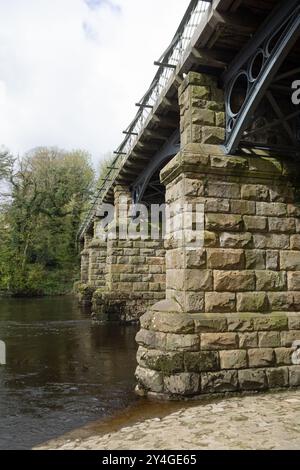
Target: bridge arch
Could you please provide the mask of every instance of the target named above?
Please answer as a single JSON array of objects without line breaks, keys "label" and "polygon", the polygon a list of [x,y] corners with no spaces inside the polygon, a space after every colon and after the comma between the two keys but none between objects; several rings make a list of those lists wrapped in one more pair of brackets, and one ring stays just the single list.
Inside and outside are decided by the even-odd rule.
[{"label": "bridge arch", "polygon": [[[147,203],[152,202],[164,202],[164,186],[160,183],[159,176],[159,171],[180,151],[180,135],[179,130],[176,130],[166,142],[159,151],[156,152],[153,157],[132,186],[132,198],[134,203],[138,203],[143,202]],[[147,195],[147,189],[150,189],[150,194]]]}]

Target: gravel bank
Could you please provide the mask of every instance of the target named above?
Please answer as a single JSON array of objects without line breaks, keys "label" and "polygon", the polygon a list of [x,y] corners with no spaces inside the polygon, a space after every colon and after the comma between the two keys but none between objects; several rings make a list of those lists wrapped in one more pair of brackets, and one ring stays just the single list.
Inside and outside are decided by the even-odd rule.
[{"label": "gravel bank", "polygon": [[158,450],[233,449],[300,449],[300,390],[260,395],[234,397],[187,407],[183,404],[181,409],[161,418],[157,417],[141,421],[113,432],[80,439],[61,439],[49,442],[38,449],[82,450],[86,449],[117,450]]}]

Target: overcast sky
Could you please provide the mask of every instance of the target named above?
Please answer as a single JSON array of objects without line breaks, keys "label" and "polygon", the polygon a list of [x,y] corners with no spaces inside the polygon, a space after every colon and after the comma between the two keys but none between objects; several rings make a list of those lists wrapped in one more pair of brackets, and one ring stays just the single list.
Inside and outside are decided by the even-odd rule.
[{"label": "overcast sky", "polygon": [[114,150],[122,140],[122,132],[132,120],[137,109],[134,105],[145,93],[156,71],[153,61],[158,59],[170,42],[188,5],[190,0],[0,0],[0,143],[8,147],[12,152],[21,154],[37,146],[54,145],[67,149],[81,148],[88,150],[92,154],[95,165],[106,152]]}]

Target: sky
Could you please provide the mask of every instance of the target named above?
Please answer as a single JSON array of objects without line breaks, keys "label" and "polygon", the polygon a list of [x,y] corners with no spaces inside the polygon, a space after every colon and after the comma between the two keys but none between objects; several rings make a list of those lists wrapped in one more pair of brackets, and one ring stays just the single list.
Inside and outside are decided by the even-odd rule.
[{"label": "sky", "polygon": [[122,132],[132,120],[137,110],[134,104],[144,95],[157,69],[153,64],[161,55],[170,43],[190,0],[0,0],[0,143],[8,148],[15,154],[22,154],[38,146],[56,146],[69,150],[81,148],[90,152],[96,167],[101,158],[117,148],[123,139]]}]

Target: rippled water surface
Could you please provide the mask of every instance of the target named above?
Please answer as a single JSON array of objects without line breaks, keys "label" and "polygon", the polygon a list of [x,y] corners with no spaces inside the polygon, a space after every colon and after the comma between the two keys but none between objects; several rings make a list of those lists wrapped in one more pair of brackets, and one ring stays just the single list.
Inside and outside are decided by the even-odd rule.
[{"label": "rippled water surface", "polygon": [[88,313],[78,309],[76,299],[70,297],[23,299],[0,299],[0,340],[5,341],[7,349],[7,366],[0,366],[0,449],[28,449],[37,444],[62,434],[91,421],[108,416],[124,408],[136,400],[133,392],[136,347],[135,341],[136,327],[113,324],[107,325],[95,325],[91,323]]}]

